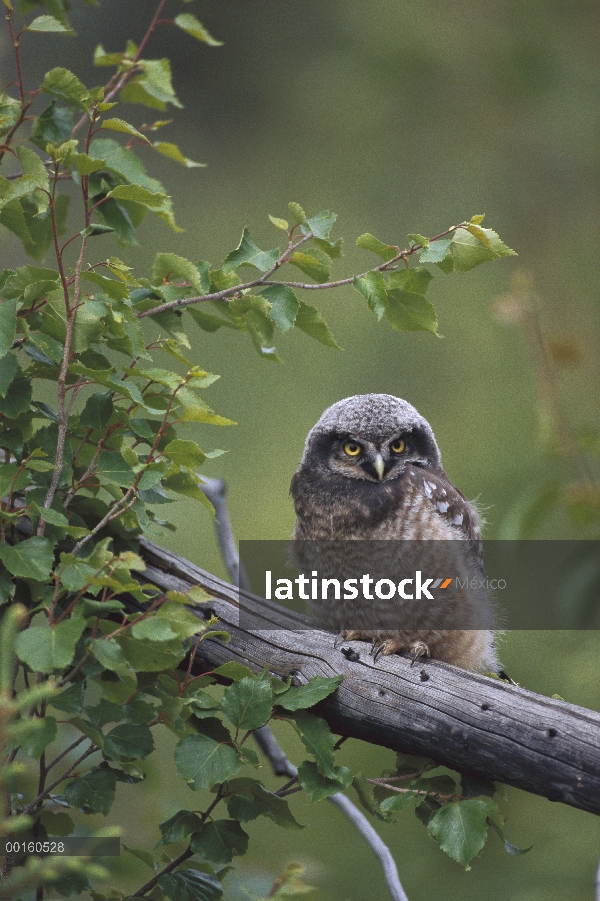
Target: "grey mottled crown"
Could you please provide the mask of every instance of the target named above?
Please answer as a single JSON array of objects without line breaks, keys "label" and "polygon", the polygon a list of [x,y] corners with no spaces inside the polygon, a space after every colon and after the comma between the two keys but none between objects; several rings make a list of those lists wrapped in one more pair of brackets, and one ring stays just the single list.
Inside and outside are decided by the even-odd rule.
[{"label": "grey mottled crown", "polygon": [[424,432],[430,437],[437,452],[437,460],[431,462],[440,463],[439,453],[433,432],[427,420],[407,401],[388,394],[368,394],[354,396],[338,401],[326,409],[307,437],[306,449],[314,436],[332,431],[345,432],[373,441],[381,441],[393,437],[402,431],[409,432],[416,428]]}]

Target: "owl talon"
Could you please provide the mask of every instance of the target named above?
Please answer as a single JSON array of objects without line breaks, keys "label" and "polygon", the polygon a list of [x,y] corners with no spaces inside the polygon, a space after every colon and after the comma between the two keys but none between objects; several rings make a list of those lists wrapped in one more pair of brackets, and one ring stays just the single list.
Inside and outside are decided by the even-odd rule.
[{"label": "owl talon", "polygon": [[373,640],[369,653],[375,663],[378,658],[384,650],[385,643],[380,640],[374,639]]},{"label": "owl talon", "polygon": [[419,641],[413,644],[410,649],[411,663],[411,667],[422,657],[430,657],[430,650],[426,643]]},{"label": "owl talon", "polygon": [[512,679],[508,673],[504,669],[500,669],[497,674],[500,679],[509,683],[510,684],[518,687],[518,683]]}]

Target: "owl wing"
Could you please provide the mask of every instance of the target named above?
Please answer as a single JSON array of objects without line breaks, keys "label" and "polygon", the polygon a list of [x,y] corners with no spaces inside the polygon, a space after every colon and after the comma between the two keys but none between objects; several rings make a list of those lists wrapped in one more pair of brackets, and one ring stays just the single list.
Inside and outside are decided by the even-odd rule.
[{"label": "owl wing", "polygon": [[408,464],[406,475],[416,492],[427,500],[445,525],[453,527],[457,532],[456,539],[465,539],[473,541],[480,541],[481,535],[480,518],[475,508],[465,497],[450,481],[443,469],[439,468],[432,468],[425,465]]},{"label": "owl wing", "polygon": [[[477,510],[451,482],[443,469],[430,467],[422,464],[407,465],[406,475],[412,483],[413,490],[417,492],[441,525],[444,538],[451,539],[455,536],[457,540],[469,542],[467,555],[474,574],[484,575],[483,556],[483,544],[481,538],[481,523]],[[443,537],[435,534],[431,537]],[[432,532],[437,532],[434,525]]]}]

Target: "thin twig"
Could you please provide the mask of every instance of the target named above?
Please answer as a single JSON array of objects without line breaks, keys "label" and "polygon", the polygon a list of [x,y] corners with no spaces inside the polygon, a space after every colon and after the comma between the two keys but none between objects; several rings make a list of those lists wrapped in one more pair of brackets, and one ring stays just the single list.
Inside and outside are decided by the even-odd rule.
[{"label": "thin twig", "polygon": [[[396,865],[391,852],[359,809],[343,793],[335,793],[327,799],[341,810],[362,836],[380,861],[392,901],[409,901],[400,881]],[[215,508],[217,537],[223,558],[234,584],[238,584],[238,578],[241,587],[242,578],[247,579],[240,562],[227,510],[225,498],[225,483],[221,480],[206,480],[200,486]],[[279,790],[280,797],[282,791],[295,792],[293,786],[298,776],[297,768],[290,762],[269,727],[265,725],[253,732],[254,737],[262,751],[269,760],[276,775],[286,775],[291,780]]]},{"label": "thin twig", "polygon": [[77,739],[70,745],[65,749],[46,766],[46,774],[59,762],[73,750],[81,744],[85,740],[87,736],[83,735]]},{"label": "thin twig", "polygon": [[[158,882],[161,877],[175,869],[181,863],[193,855],[190,845],[176,858],[171,861],[143,886],[134,893],[131,897],[141,897],[146,895]],[[217,791],[216,797],[205,812],[201,815],[201,822],[204,823],[221,800],[223,795],[222,786]]]},{"label": "thin twig", "polygon": [[[269,277],[289,259],[290,246],[282,254],[275,265],[261,276],[248,282],[213,293],[184,298],[180,298],[140,312],[136,315],[138,319],[165,311],[211,300],[223,300],[255,287],[283,286],[305,290],[321,290],[354,284],[355,280],[365,277],[371,271],[382,272],[396,270],[396,264],[401,260],[406,261],[407,257],[423,249],[423,244],[414,244],[409,248],[399,251],[393,258],[357,275],[321,283],[310,283],[291,281],[269,281]],[[464,226],[456,225],[429,239],[430,243],[451,233]],[[294,251],[301,243],[313,237],[312,231],[291,247]]]},{"label": "thin twig", "polygon": [[52,783],[48,786],[29,804],[20,812],[23,814],[28,814],[33,812],[36,808],[52,790],[68,777],[72,771],[76,769],[85,759],[100,749],[92,743],[91,746],[69,767]]},{"label": "thin twig", "polygon": [[130,897],[143,897],[156,885],[161,877],[166,874],[173,871],[179,864],[190,858],[194,853],[189,845],[179,856],[175,858],[143,886]]}]

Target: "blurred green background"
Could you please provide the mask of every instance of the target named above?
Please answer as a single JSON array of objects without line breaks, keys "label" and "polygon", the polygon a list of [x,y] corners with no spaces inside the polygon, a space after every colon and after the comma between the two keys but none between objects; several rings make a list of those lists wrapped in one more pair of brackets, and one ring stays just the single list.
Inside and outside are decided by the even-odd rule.
[{"label": "blurred green background", "polygon": [[[341,276],[373,266],[373,256],[354,247],[356,236],[369,230],[384,241],[403,244],[409,231],[432,235],[479,212],[520,255],[468,273],[436,277],[430,296],[439,314],[441,340],[429,334],[398,334],[373,317],[352,289],[310,293],[344,350],[329,350],[296,332],[277,345],[286,365],[266,364],[237,333],[190,331],[193,361],[223,376],[205,397],[218,412],[239,422],[235,429],[199,431],[203,448],[222,447],[228,454],[207,464],[205,473],[227,479],[232,523],[238,538],[285,538],[295,519],[288,489],[310,427],[329,403],[354,393],[387,392],[407,398],[432,422],[450,479],[486,510],[488,537],[512,535],[532,492],[556,479],[577,495],[580,475],[566,459],[567,445],[579,439],[591,453],[598,449],[600,200],[600,5],[584,0],[484,0],[477,4],[371,0],[200,2],[188,7],[171,0],[170,12],[193,11],[225,46],[205,47],[175,29],[163,28],[150,41],[147,55],[171,57],[176,91],[185,106],[164,136],[208,169],[185,170],[141,148],[140,155],[173,194],[182,236],[149,221],[140,247],[113,251],[145,275],[157,250],[218,263],[238,242],[244,224],[263,248],[275,245],[280,237],[266,215],[286,216],[288,200],[298,200],[310,215],[328,207],[340,215],[333,237],[344,236],[346,256],[333,271]],[[494,836],[468,874],[439,851],[411,812],[379,830],[391,847],[411,901],[423,898],[546,901],[591,899],[600,846],[600,819],[508,788],[508,839],[533,851],[519,859],[507,856]],[[292,805],[308,829],[292,835],[268,823],[250,824],[251,852],[227,880],[230,901],[264,892],[290,859],[307,864],[307,877],[328,901],[386,897],[382,874],[371,852],[331,805],[314,807],[294,795]],[[501,642],[504,666],[526,687],[600,710],[599,641],[597,633],[508,633]],[[88,84],[99,84],[106,72],[89,65],[93,48],[100,41],[110,53],[139,38],[155,7],[151,0],[102,0],[97,8],[75,2],[72,17],[79,40],[30,35],[23,52],[29,87],[52,65],[67,65]],[[135,847],[158,837],[154,824],[179,808],[202,803],[172,777],[168,740],[148,764],[147,809],[134,811],[125,785],[113,816],[128,828],[127,844]],[[224,575],[209,516],[194,503],[181,502],[171,516],[181,528],[161,541],[206,568]],[[534,536],[561,538],[593,534],[597,488],[577,523],[560,503],[544,516]],[[340,761],[373,776],[392,763],[391,751],[349,742]],[[135,124],[164,116],[137,106],[126,111]],[[2,237],[6,266],[21,263],[15,243]],[[543,331],[550,371],[542,365],[533,333]],[[522,310],[533,296],[537,312],[534,327]],[[8,72],[9,49],[4,39],[1,58]],[[557,407],[569,425],[561,427]]]}]

